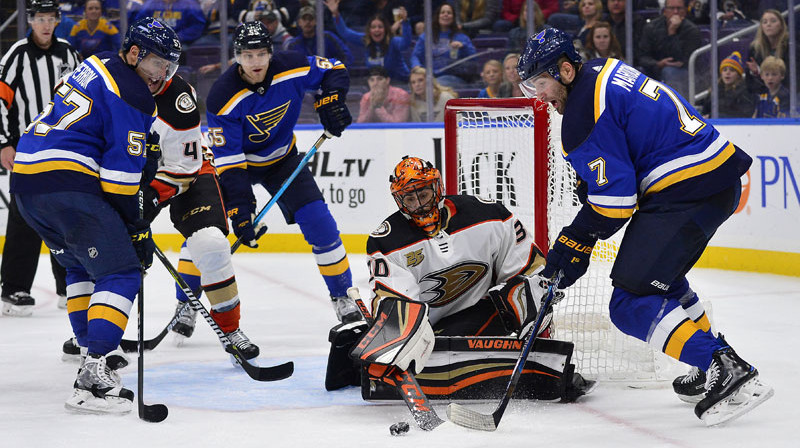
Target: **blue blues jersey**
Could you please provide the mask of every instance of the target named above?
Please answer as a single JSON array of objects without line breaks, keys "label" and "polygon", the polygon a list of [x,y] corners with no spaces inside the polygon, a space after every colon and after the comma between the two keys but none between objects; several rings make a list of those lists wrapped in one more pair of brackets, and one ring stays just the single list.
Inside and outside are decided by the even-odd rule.
[{"label": "blue blues jersey", "polygon": [[108,52],[90,57],[75,69],[56,89],[53,99],[27,128],[19,141],[11,182],[11,192],[16,193],[44,193],[62,191],[80,191],[107,195],[127,223],[132,223],[139,217],[136,196],[146,158],[145,143],[156,114],[155,102],[146,84],[117,54]]},{"label": "blue blues jersey", "polygon": [[596,59],[583,63],[567,99],[562,125],[562,139],[565,157],[587,185],[588,193],[586,203],[571,226],[576,230],[600,238],[609,237],[631,217],[640,202],[646,200],[675,201],[690,201],[707,197],[733,185],[750,166],[752,159],[740,149],[731,144],[684,99],[669,87],[640,73],[617,59]]},{"label": "blue blues jersey", "polygon": [[290,52],[278,52],[273,55],[264,82],[255,85],[245,82],[239,74],[239,64],[234,64],[214,83],[207,101],[207,113],[210,143],[213,148],[217,169],[220,175],[233,168],[256,170],[274,164],[286,156],[295,143],[294,128],[299,116],[306,91],[338,92],[344,97],[349,87],[349,78],[344,65],[336,60],[312,56],[308,57]]}]

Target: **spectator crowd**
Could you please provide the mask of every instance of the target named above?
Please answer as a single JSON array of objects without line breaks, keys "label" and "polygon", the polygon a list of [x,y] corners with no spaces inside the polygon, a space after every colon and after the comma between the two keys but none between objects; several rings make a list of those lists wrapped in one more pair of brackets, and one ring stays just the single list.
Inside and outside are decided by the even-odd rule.
[{"label": "spectator crowd", "polygon": [[[274,48],[341,60],[348,68],[353,80],[348,102],[358,122],[427,121],[425,69],[433,73],[434,122],[442,119],[445,101],[457,97],[499,98],[521,96],[515,66],[527,38],[527,0],[432,0],[431,46],[432,65],[425,68],[426,40],[423,0],[228,0],[228,31],[241,21],[261,20],[273,34]],[[533,16],[536,30],[554,26],[570,34],[584,59],[617,57],[689,98],[689,59],[692,53],[710,41],[711,18],[709,0],[536,0]],[[789,74],[790,52],[785,0],[718,0],[716,19],[720,37],[757,24],[756,31],[720,46],[718,76],[719,117],[762,118],[792,116],[789,108],[790,78]],[[83,58],[120,46],[119,18],[121,1],[126,1],[128,23],[145,16],[159,17],[175,28],[185,49],[181,73],[202,92],[224,67],[219,62],[220,0],[75,0],[62,3],[62,20],[55,33],[67,39]],[[711,114],[710,91],[709,55],[700,56],[694,80],[700,94],[690,99],[706,117]],[[632,42],[629,50],[626,32],[626,1],[633,1]],[[317,48],[317,20],[322,17],[324,28],[324,53]],[[313,120],[313,114],[303,114],[300,118]]]}]

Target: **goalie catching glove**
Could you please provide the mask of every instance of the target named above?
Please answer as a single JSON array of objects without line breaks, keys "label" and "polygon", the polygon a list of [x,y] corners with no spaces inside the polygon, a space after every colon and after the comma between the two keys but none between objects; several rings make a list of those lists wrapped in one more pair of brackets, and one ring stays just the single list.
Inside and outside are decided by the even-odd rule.
[{"label": "goalie catching glove", "polygon": [[[488,295],[497,309],[502,322],[507,332],[516,332],[519,339],[525,337],[536,320],[538,311],[547,293],[547,289],[549,284],[547,279],[538,275],[529,276],[523,275],[517,275],[504,284],[497,285],[488,291]],[[537,336],[547,330],[552,319],[552,309],[548,309],[540,327]],[[564,298],[564,291],[556,291],[551,302],[553,306]]]},{"label": "goalie catching glove", "polygon": [[334,91],[315,96],[316,100],[314,106],[320,118],[320,121],[325,130],[336,137],[340,137],[344,129],[352,123],[352,117],[345,102],[346,92],[338,91]]},{"label": "goalie catching glove", "polygon": [[395,366],[403,371],[408,370],[415,374],[419,373],[424,367],[433,350],[434,344],[434,333],[428,319],[428,304],[401,298],[388,297],[381,300],[373,325],[361,339],[350,355],[353,359],[366,364],[375,364],[383,366]]}]

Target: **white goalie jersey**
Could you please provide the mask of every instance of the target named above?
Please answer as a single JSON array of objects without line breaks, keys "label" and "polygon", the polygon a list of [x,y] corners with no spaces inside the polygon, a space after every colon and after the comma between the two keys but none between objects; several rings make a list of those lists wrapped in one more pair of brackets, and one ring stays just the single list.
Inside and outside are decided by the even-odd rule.
[{"label": "white goalie jersey", "polygon": [[466,195],[445,196],[442,213],[443,227],[436,236],[430,237],[408,220],[398,211],[385,220],[368,238],[367,248],[371,287],[373,292],[372,309],[376,310],[380,299],[392,296],[427,302],[429,306],[429,321],[434,326],[440,319],[470,307],[486,296],[488,289],[519,274],[531,274],[544,263],[544,257],[533,241],[532,236],[518,219],[501,204]]}]

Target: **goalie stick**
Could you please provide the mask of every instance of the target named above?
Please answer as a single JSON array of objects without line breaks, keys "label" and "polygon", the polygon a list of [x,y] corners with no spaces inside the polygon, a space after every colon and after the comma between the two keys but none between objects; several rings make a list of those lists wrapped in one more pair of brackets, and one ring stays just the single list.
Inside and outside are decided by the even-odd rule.
[{"label": "goalie stick", "polygon": [[476,430],[491,431],[496,430],[521,376],[523,368],[531,351],[543,319],[551,305],[552,300],[556,291],[556,287],[564,274],[560,270],[554,278],[550,279],[548,289],[534,324],[528,333],[526,341],[518,358],[506,388],[505,394],[493,412],[487,415],[476,411],[457,403],[448,404],[447,412],[448,418],[455,424]]},{"label": "goalie stick", "polygon": [[[413,417],[416,424],[422,429],[426,431],[431,431],[440,425],[445,422],[438,415],[430,404],[430,401],[422,390],[412,373],[407,371],[401,371],[395,367],[387,376],[388,382],[394,386],[405,402],[409,409]],[[350,287],[347,291],[348,296],[355,301],[368,323],[372,324],[373,317],[370,312],[366,307],[361,297],[357,287]]]},{"label": "goalie stick", "polygon": [[293,374],[294,367],[293,362],[287,362],[279,365],[267,367],[261,367],[249,362],[230,341],[214,320],[201,302],[195,296],[190,288],[158,246],[155,246],[155,254],[188,298],[187,303],[195,310],[201,314],[214,331],[225,349],[245,371],[252,379],[259,381],[275,381],[285,379],[289,377]]},{"label": "goalie stick", "polygon": [[[332,135],[326,130],[317,140],[304,157],[292,173],[282,184],[280,188],[267,204],[260,210],[253,223],[254,227],[259,222],[278,200],[304,167],[306,166],[310,159],[327,139],[332,138]],[[178,321],[188,310],[188,301],[173,315],[173,317],[164,329],[155,337],[151,339],[143,341],[145,350],[153,350],[163,340]],[[120,343],[121,349],[125,352],[132,352],[136,351],[139,344],[139,341],[127,340],[123,339]],[[231,247],[231,254],[235,253],[242,243],[241,238],[238,238]]]}]

